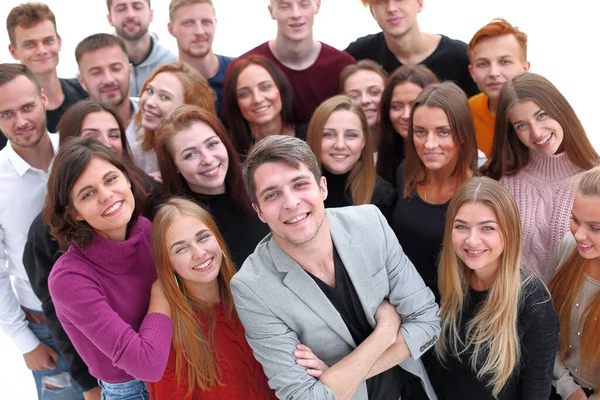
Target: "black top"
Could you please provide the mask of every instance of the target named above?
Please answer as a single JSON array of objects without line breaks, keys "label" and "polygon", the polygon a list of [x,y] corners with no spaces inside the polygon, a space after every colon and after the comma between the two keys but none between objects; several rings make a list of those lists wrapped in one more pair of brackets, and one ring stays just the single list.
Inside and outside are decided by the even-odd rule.
[{"label": "black top", "polygon": [[226,193],[217,195],[209,195],[193,194],[194,198],[211,213],[228,248],[234,264],[237,269],[241,268],[242,264],[248,256],[254,252],[256,246],[270,231],[268,225],[259,220],[255,212],[248,217],[239,209],[238,205],[227,191]]},{"label": "black top", "polygon": [[[498,396],[499,400],[548,400],[551,391],[552,374],[558,341],[559,323],[547,290],[539,279],[534,278],[522,288],[522,300],[518,311],[517,329],[521,346],[521,361]],[[428,367],[428,373],[439,400],[493,400],[491,389],[486,386],[486,381],[479,380],[470,366],[471,351],[466,350],[460,359],[454,356],[448,356],[443,367],[436,357]],[[474,316],[487,297],[488,291],[479,292],[470,288],[465,303],[459,327],[461,339],[465,340],[466,325]]]},{"label": "black top", "polygon": [[[479,93],[479,89],[472,79],[468,70],[469,62],[467,52],[468,47],[466,43],[441,35],[440,43],[433,53],[420,63],[426,66],[437,76],[440,81],[453,81],[465,91],[468,97],[472,96]],[[358,61],[364,59],[370,59],[378,63],[390,74],[398,68],[403,65],[389,49],[387,46],[383,32],[368,35],[358,39],[349,45],[345,50]]]},{"label": "black top", "polygon": [[[346,189],[346,182],[350,173],[336,175],[331,173],[324,166],[321,171],[327,182],[328,194],[324,202],[326,208],[332,208],[349,206],[353,205],[350,191]],[[392,214],[396,201],[397,196],[392,185],[380,178],[376,176],[376,183],[370,203],[378,207],[388,222],[390,223]]]},{"label": "black top", "polygon": [[65,79],[59,78],[64,97],[63,103],[55,110],[46,110],[47,124],[47,128],[49,132],[56,133],[57,127],[61,117],[71,105],[82,99],[88,98],[88,95],[81,86],[77,79]]},{"label": "black top", "polygon": [[[369,323],[352,282],[341,260],[337,251],[334,246],[335,288],[331,287],[312,274],[307,272],[314,280],[340,314],[356,345],[360,345],[374,330]],[[397,400],[401,397],[404,384],[409,373],[404,371],[398,365],[388,370],[367,380],[368,396],[370,400]]]},{"label": "black top", "polygon": [[7,139],[5,135],[4,135],[2,131],[0,131],[0,150],[1,150],[5,147],[7,143]]},{"label": "black top", "polygon": [[[97,379],[90,375],[88,368],[75,349],[58,318],[48,288],[48,278],[56,261],[62,254],[56,241],[51,237],[49,228],[44,223],[40,213],[33,222],[29,230],[26,244],[24,250],[23,263],[33,291],[42,303],[42,310],[57,347],[69,365],[69,373],[84,392],[90,390],[99,385]],[[148,193],[149,205],[142,210],[142,214],[151,220],[161,200],[160,187],[154,179],[143,173],[141,179]]]},{"label": "black top", "polygon": [[398,168],[396,180],[398,200],[392,216],[392,227],[405,253],[414,265],[426,284],[433,292],[438,303],[440,298],[437,282],[439,256],[442,248],[444,235],[446,215],[449,206],[449,202],[442,204],[432,204],[425,201],[415,191],[409,197],[403,197],[404,185],[404,163]]}]

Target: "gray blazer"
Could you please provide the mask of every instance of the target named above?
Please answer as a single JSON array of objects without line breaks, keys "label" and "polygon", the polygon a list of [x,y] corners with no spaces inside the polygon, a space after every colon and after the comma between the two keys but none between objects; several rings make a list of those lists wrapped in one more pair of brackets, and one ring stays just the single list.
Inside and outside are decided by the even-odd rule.
[{"label": "gray blazer", "polygon": [[[341,316],[314,281],[294,260],[284,253],[269,234],[260,243],[230,282],[237,311],[246,331],[246,336],[257,360],[262,364],[270,385],[279,399],[337,399],[331,389],[306,373],[304,368],[296,364],[293,354],[296,344],[302,343],[310,347],[317,356],[328,365],[333,365],[352,352],[356,345]],[[378,306],[386,298],[395,306],[402,319],[401,330],[412,356],[399,366],[420,378],[430,399],[437,399],[422,363],[418,358],[435,343],[440,333],[440,323],[437,314],[438,308],[433,295],[401,248],[395,235],[378,209],[372,205],[326,209],[332,240],[353,284],[371,326],[376,327],[375,314]],[[368,400],[366,385],[364,381],[351,399],[356,400]]]}]

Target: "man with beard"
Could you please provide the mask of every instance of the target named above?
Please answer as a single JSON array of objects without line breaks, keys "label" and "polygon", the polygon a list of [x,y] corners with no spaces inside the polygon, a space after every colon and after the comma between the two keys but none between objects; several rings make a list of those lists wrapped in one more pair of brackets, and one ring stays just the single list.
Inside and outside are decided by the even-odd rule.
[{"label": "man with beard", "polygon": [[0,64],[0,129],[9,141],[0,153],[0,249],[0,325],[8,337],[12,339],[22,353],[28,368],[32,370],[40,399],[62,396],[61,398],[82,398],[81,391],[72,381],[67,371],[66,361],[57,353],[53,338],[47,326],[41,303],[33,291],[22,262],[24,248],[30,224],[41,211],[45,199],[48,174],[54,155],[58,148],[58,135],[48,133],[46,122],[46,107],[48,99],[32,71],[23,64]]},{"label": "man with beard", "polygon": [[130,97],[129,92],[132,73],[132,66],[129,62],[126,51],[126,47],[124,43],[119,37],[103,33],[89,36],[80,42],[76,48],[75,55],[79,68],[79,81],[92,100],[101,101],[112,107],[120,118],[123,126],[127,127],[126,134],[130,149],[137,147],[137,134],[133,117],[139,108],[139,97]]},{"label": "man with beard", "polygon": [[58,78],[57,69],[61,47],[61,37],[57,34],[55,16],[48,6],[42,3],[24,3],[11,10],[7,18],[7,28],[10,41],[9,50],[14,59],[18,60],[32,71],[43,89],[47,99],[46,112],[47,129],[51,132],[55,132],[60,119],[69,106],[86,97],[86,93],[75,79],[64,79]]},{"label": "man with beard", "polygon": [[215,54],[211,51],[215,34],[217,21],[212,0],[172,0],[169,9],[170,20],[168,27],[170,34],[176,38],[179,52],[179,60],[193,67],[205,77],[216,95],[215,108],[218,116],[221,116],[221,107],[223,84],[227,67],[232,62],[233,58]]},{"label": "man with beard", "polygon": [[150,35],[148,28],[154,14],[150,6],[150,0],[106,0],[109,13],[107,17],[109,22],[115,29],[116,35],[124,41],[127,55],[133,66],[131,84],[129,88],[129,96],[138,97],[144,82],[157,67],[165,63],[175,61],[177,57],[165,47],[161,45],[155,36]]}]

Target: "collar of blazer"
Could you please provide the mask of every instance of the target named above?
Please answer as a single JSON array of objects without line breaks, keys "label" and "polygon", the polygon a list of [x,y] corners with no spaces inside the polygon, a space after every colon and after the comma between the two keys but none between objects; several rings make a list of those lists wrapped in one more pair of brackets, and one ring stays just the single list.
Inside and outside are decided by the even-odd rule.
[{"label": "collar of blazer", "polygon": [[[347,227],[340,223],[336,217],[335,213],[330,210],[326,210],[332,240],[356,291],[370,326],[375,327],[376,323],[374,318],[377,308],[383,299],[377,296],[382,290],[375,290],[372,274],[379,269],[372,260],[369,264],[363,253],[369,249],[363,249],[358,240],[361,234],[360,227]],[[284,252],[271,236],[268,247],[274,266],[278,271],[286,274],[282,282],[303,301],[351,346],[356,347],[351,335],[339,313],[314,281],[297,262]],[[348,228],[357,230],[350,233]]]}]

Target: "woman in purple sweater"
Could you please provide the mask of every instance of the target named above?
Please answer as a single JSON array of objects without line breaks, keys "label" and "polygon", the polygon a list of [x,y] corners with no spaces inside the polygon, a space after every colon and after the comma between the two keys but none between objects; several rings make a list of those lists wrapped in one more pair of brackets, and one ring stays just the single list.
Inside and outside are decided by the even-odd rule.
[{"label": "woman in purple sweater", "polygon": [[58,317],[77,351],[88,366],[91,374],[99,379],[103,400],[122,399],[148,399],[145,381],[158,381],[163,374],[169,354],[173,325],[170,315],[170,308],[159,283],[155,283],[157,277],[150,246],[151,223],[140,215],[138,200],[143,197],[139,176],[122,160],[94,138],[75,138],[66,142],[57,153],[49,179],[47,199],[43,215],[54,237],[61,243],[71,243],[70,247],[56,262],[49,277],[49,287]]}]

